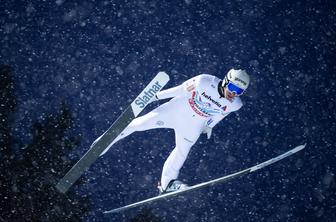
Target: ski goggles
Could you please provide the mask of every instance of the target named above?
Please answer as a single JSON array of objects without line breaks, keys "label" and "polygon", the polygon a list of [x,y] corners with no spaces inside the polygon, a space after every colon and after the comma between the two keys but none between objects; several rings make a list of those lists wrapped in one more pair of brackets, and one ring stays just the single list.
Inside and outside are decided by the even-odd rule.
[{"label": "ski goggles", "polygon": [[230,81],[227,85],[227,89],[231,92],[233,92],[238,96],[242,95],[243,94],[245,90],[240,88],[232,83]]}]

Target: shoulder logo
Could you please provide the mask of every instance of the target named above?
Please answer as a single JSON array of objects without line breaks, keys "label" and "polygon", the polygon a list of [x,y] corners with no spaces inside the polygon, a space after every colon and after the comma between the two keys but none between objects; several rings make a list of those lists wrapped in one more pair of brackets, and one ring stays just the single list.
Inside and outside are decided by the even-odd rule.
[{"label": "shoulder logo", "polygon": [[187,86],[187,91],[189,91],[189,92],[194,90],[195,89],[194,85],[191,85]]}]

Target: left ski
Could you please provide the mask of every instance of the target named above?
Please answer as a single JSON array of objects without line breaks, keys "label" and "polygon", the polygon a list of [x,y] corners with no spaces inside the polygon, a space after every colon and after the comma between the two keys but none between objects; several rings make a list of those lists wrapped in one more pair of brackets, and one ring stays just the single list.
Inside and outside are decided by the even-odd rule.
[{"label": "left ski", "polygon": [[159,91],[166,85],[169,80],[169,76],[164,72],[159,72],[152,80],[124,111],[110,127],[98,140],[94,142],[88,150],[81,158],[65,175],[62,179],[60,179],[56,186],[57,190],[62,193],[66,193],[69,189],[93,163],[97,160],[99,156],[106,152],[106,150],[109,145],[129,124],[132,120],[136,118],[143,109],[154,99],[154,95]]},{"label": "left ski", "polygon": [[225,176],[212,180],[202,183],[185,188],[185,189],[165,194],[147,199],[131,204],[118,208],[117,208],[103,212],[104,214],[115,213],[128,209],[148,203],[150,203],[160,199],[162,199],[173,196],[193,190],[199,189],[201,188],[219,183],[225,182],[230,180],[258,170],[263,168],[274,163],[287,157],[305,148],[306,144],[302,145],[300,145],[278,156],[261,163],[247,169],[239,171],[235,173]]}]

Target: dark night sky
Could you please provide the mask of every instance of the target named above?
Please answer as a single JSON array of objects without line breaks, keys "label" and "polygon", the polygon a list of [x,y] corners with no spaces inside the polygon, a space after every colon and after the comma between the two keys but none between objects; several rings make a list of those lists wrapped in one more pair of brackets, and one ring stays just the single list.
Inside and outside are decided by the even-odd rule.
[{"label": "dark night sky", "polygon": [[[219,177],[256,164],[284,152],[297,145],[307,143],[306,150],[260,172],[223,184],[190,193],[178,198],[152,204],[153,212],[164,221],[335,221],[336,215],[335,149],[334,142],[335,123],[336,43],[336,3],[332,1],[315,0],[303,1],[268,0],[264,1],[198,1],[194,0],[174,1],[73,1],[62,0],[42,1],[13,1],[3,0],[0,6],[0,63],[11,65],[17,88],[18,107],[13,135],[27,143],[31,140],[30,127],[33,122],[41,120],[43,114],[57,110],[63,101],[70,106],[75,118],[74,131],[82,137],[82,142],[71,158],[78,159],[84,154],[94,139],[104,132],[158,71],[165,70],[172,77],[167,87],[172,87],[200,73],[208,73],[222,78],[230,68],[244,68],[251,75],[252,83],[243,99],[245,106],[237,113],[230,115],[214,129],[213,136],[209,141],[203,135],[193,148],[180,174],[181,179],[192,184]],[[117,221],[126,220],[140,210],[135,208],[119,215],[102,216],[100,212],[156,195],[156,184],[159,179],[163,163],[174,145],[173,131],[161,129],[135,134],[120,142],[107,154],[96,162],[84,176],[87,182],[78,192],[88,195],[92,202],[92,211],[83,221]],[[159,104],[150,104],[146,112]]]}]

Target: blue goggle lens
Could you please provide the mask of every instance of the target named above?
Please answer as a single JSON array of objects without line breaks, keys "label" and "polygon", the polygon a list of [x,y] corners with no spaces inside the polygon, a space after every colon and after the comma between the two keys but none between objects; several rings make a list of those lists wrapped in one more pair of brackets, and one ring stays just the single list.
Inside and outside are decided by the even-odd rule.
[{"label": "blue goggle lens", "polygon": [[229,82],[227,86],[227,89],[231,92],[235,92],[238,96],[243,94],[244,90],[240,88],[232,83]]}]

